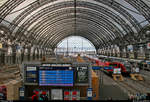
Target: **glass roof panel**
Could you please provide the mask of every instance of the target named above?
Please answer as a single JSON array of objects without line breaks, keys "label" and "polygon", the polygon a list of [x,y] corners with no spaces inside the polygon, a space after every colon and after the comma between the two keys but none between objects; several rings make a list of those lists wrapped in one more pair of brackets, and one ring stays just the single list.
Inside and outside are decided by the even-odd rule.
[{"label": "glass roof panel", "polygon": [[[123,8],[129,12],[137,21],[141,22],[143,23],[139,23],[143,26],[144,26],[148,24],[147,20],[146,22],[145,19],[146,20],[144,16],[140,14],[141,13],[134,8],[134,7],[125,1],[123,0],[114,0],[123,6],[121,7]],[[144,20],[145,22],[143,22]],[[145,0],[143,0],[143,1],[144,1]],[[127,10],[127,8],[128,8],[128,9]],[[149,0],[149,1],[150,1],[150,0]]]},{"label": "glass roof panel", "polygon": [[0,0],[0,6],[1,6],[6,2],[9,0]]}]

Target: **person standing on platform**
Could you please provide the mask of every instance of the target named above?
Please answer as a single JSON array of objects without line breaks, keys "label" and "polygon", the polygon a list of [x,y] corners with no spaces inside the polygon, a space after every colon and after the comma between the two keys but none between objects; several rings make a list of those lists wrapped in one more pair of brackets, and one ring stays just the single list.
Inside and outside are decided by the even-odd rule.
[{"label": "person standing on platform", "polygon": [[38,101],[39,99],[39,95],[38,97],[39,92],[37,91],[35,91],[35,93],[32,97],[32,101]]},{"label": "person standing on platform", "polygon": [[41,95],[40,93],[40,100],[44,101],[48,101],[48,96],[47,96],[45,91],[43,91]]}]

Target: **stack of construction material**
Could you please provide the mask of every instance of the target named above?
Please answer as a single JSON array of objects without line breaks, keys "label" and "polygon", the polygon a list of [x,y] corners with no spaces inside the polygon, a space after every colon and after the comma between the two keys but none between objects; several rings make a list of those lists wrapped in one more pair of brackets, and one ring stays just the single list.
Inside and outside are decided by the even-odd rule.
[{"label": "stack of construction material", "polygon": [[22,80],[11,80],[13,81],[8,81],[10,82],[6,83],[2,85],[6,86],[7,94],[7,100],[19,100],[19,89],[22,85]]},{"label": "stack of construction material", "polygon": [[20,78],[20,69],[18,65],[12,65],[10,66],[4,66],[0,71],[0,77],[1,75],[0,80],[0,84],[2,84],[11,80],[18,78]]},{"label": "stack of construction material", "polygon": [[79,54],[77,57],[77,62],[85,62],[80,56]]},{"label": "stack of construction material", "polygon": [[95,96],[94,96],[93,100],[99,100],[99,78],[93,70],[92,71],[92,83],[93,95],[97,95]]}]

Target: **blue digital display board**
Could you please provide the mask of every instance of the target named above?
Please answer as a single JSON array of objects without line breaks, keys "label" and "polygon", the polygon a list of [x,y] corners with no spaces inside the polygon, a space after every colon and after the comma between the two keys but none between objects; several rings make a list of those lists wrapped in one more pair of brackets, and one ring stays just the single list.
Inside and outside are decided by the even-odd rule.
[{"label": "blue digital display board", "polygon": [[73,70],[39,70],[39,85],[42,86],[73,86],[73,81],[74,83],[73,79],[74,81],[73,74]]}]

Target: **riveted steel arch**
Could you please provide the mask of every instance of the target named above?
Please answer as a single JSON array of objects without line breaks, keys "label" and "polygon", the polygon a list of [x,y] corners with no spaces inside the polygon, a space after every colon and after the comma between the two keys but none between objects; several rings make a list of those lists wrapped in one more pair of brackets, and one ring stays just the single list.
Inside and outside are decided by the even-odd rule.
[{"label": "riveted steel arch", "polygon": [[[64,18],[63,17],[63,19],[64,19]],[[50,28],[51,28],[51,27],[50,26]]]},{"label": "riveted steel arch", "polygon": [[[38,23],[40,24],[35,25],[35,27],[32,29],[37,28],[39,28],[36,26],[40,25],[41,25],[41,22],[43,24],[46,19],[45,19],[40,22]],[[96,15],[96,14],[95,12],[95,16],[99,17]],[[103,17],[106,18],[108,17]],[[122,26],[121,23],[120,25]],[[125,26],[124,29],[125,31]],[[89,14],[88,13],[88,15],[89,15]],[[110,20],[110,22],[111,22],[111,21]],[[127,28],[126,27],[126,29],[127,29]],[[33,31],[32,30],[32,32],[33,32]],[[127,32],[127,31],[126,30],[126,32]],[[130,32],[131,32],[131,31],[130,30]]]},{"label": "riveted steel arch", "polygon": [[139,11],[141,14],[142,15],[150,22],[150,9],[149,11],[150,7],[141,0],[124,0],[127,2]]}]

